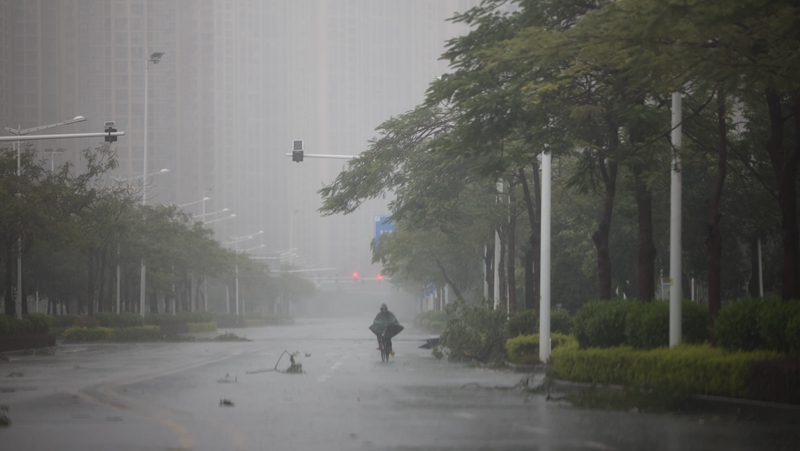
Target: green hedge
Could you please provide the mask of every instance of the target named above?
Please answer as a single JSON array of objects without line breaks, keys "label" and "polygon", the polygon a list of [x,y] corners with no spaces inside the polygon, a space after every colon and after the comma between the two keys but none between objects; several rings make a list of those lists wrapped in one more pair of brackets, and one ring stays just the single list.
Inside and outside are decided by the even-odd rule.
[{"label": "green hedge", "polygon": [[247,327],[243,317],[234,313],[214,313],[212,320],[217,323],[218,328],[226,328],[243,327]]},{"label": "green hedge", "polygon": [[65,343],[86,342],[128,342],[157,341],[161,339],[161,335],[159,326],[144,326],[121,328],[97,327],[93,328],[73,327],[65,330],[62,336]]},{"label": "green hedge", "polygon": [[536,310],[527,310],[511,315],[507,323],[508,335],[509,337],[528,336],[539,333],[539,317]]},{"label": "green hedge", "polygon": [[800,322],[800,301],[791,301],[786,303],[782,302],[778,299],[765,299],[761,305],[756,320],[757,327],[761,338],[761,344],[767,349],[772,349],[787,353],[793,353],[795,348],[800,348],[800,339],[796,338],[790,338],[789,329],[790,322],[796,319]]},{"label": "green hedge", "polygon": [[[539,355],[539,334],[533,334],[529,335],[522,335],[507,340],[505,345],[510,362],[518,364],[534,364],[540,362]],[[552,333],[550,338],[551,340],[551,350],[569,343],[577,343],[574,336],[557,333]]]},{"label": "green hedge", "polygon": [[84,342],[109,342],[113,341],[113,337],[114,329],[105,327],[86,328],[80,327],[73,327],[66,329],[62,335],[65,343]]},{"label": "green hedge", "polygon": [[628,346],[605,349],[580,349],[577,344],[569,343],[552,350],[553,374],[556,378],[579,382],[647,387],[661,387],[683,392],[738,397],[748,397],[748,378],[751,362],[776,359],[782,355],[775,351],[758,351],[731,353],[707,345],[683,345],[674,349],[660,348],[649,350],[638,350]]},{"label": "green hedge", "polygon": [[[669,319],[670,309],[668,301],[655,301],[644,303],[633,300],[616,299],[609,301],[594,301],[586,304],[577,312],[574,321],[573,331],[582,349],[594,347],[605,348],[627,345],[642,349],[650,349],[669,345]],[[682,342],[695,344],[699,344],[708,340],[708,312],[706,307],[688,300],[682,300]]]},{"label": "green hedge", "polygon": [[217,331],[217,324],[212,321],[211,322],[199,323],[188,323],[190,333],[191,332],[202,332]]},{"label": "green hedge", "polygon": [[440,333],[444,330],[448,317],[447,311],[425,311],[427,312],[422,312],[417,315],[414,320],[414,325],[420,328],[429,330],[434,333]]},{"label": "green hedge", "polygon": [[[670,306],[668,301],[653,301],[646,303],[635,303],[626,317],[626,339],[625,343],[639,349],[651,349],[669,345],[669,328]],[[682,342],[692,344],[700,344],[708,340],[708,312],[707,308],[697,303],[684,299],[682,303]]]},{"label": "green hedge", "polygon": [[132,342],[153,341],[157,341],[161,339],[160,327],[151,325],[149,326],[144,326],[120,328],[113,329],[112,339],[116,342]]},{"label": "green hedge", "polygon": [[53,319],[48,315],[39,313],[24,314],[21,320],[9,315],[0,314],[0,335],[36,334],[44,334],[48,333]]},{"label": "green hedge", "polygon": [[121,328],[126,327],[135,327],[144,326],[145,324],[144,320],[140,314],[129,312],[123,312],[119,314],[108,312],[100,312],[95,314],[95,316],[98,320],[101,327]]},{"label": "green hedge", "polygon": [[79,315],[71,314],[63,314],[61,315],[51,315],[52,325],[50,326],[57,328],[66,328],[74,326],[75,322]]},{"label": "green hedge", "polygon": [[145,318],[145,324],[150,325],[165,325],[191,323],[205,323],[214,321],[214,316],[209,312],[196,311],[192,312],[180,311],[174,314],[170,313],[146,313]]},{"label": "green hedge", "polygon": [[636,306],[636,302],[631,300],[616,299],[608,301],[591,301],[580,308],[575,315],[573,331],[581,348],[599,347],[603,348],[619,346],[625,343],[626,337],[626,316]]}]

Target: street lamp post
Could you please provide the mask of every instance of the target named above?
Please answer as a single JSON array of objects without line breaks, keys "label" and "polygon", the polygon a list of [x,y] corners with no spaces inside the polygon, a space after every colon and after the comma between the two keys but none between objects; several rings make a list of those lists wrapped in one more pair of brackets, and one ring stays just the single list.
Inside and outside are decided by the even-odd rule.
[{"label": "street lamp post", "polygon": [[239,252],[238,247],[238,243],[244,241],[254,238],[256,236],[265,233],[261,230],[255,233],[238,237],[231,237],[231,241],[226,242],[222,243],[227,245],[234,244],[235,246],[235,255],[236,259],[235,270],[235,304],[236,314],[239,315],[239,292],[238,285],[239,287],[238,278],[238,256]]},{"label": "street lamp post", "polygon": [[[63,121],[58,123],[24,129],[19,126],[15,129],[5,126],[5,130],[19,137],[35,131],[38,131],[84,121],[87,119],[82,116],[77,116],[71,120]],[[17,278],[17,302],[19,306],[17,313],[17,317],[21,320],[22,310],[22,245],[20,236],[18,240]],[[17,177],[21,177],[21,140],[16,140],[17,162]]]},{"label": "street lamp post", "polygon": [[59,154],[59,155],[64,153],[66,149],[64,148],[59,148],[55,149],[51,148],[47,148],[43,151],[47,154],[50,154],[51,166],[51,173],[55,172],[54,171],[54,156],[55,154]]},{"label": "street lamp post", "polygon": [[[150,57],[145,60],[145,81],[144,118],[143,171],[143,185],[146,186],[147,182],[147,172],[148,134],[148,84],[149,62],[153,62],[154,65],[158,63],[164,54],[163,52],[154,52]],[[141,264],[140,295],[140,313],[143,318],[145,315],[145,302],[146,292],[145,288],[146,278],[146,270],[145,259],[142,257]],[[143,189],[142,196],[142,206],[146,206],[146,189]]]}]

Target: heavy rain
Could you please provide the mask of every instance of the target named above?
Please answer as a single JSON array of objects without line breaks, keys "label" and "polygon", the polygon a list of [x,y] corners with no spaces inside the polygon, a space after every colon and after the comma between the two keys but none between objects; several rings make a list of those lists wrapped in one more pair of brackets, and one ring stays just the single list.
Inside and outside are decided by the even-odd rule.
[{"label": "heavy rain", "polygon": [[797,195],[800,158],[800,8],[782,1],[755,0],[673,3],[656,0],[576,1],[559,0],[0,0],[0,434],[1,450],[708,450],[797,450],[800,442],[800,239]]}]

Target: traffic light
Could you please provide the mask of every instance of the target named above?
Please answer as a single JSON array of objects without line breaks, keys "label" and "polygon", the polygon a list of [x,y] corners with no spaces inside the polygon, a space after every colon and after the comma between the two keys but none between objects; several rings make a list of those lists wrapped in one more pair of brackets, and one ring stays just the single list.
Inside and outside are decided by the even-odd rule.
[{"label": "traffic light", "polygon": [[384,280],[383,279],[383,278],[382,274],[378,274],[377,276],[377,280],[380,281]]},{"label": "traffic light", "polygon": [[358,278],[359,276],[357,272],[353,272],[352,276],[354,281],[354,282],[358,282]]},{"label": "traffic light", "polygon": [[303,140],[293,140],[292,162],[302,162],[304,154],[303,153]]},{"label": "traffic light", "polygon": [[117,129],[113,127],[115,127],[115,121],[108,121],[104,123],[105,127],[105,132],[109,134],[104,138],[105,142],[115,142],[117,141],[117,137],[110,134],[117,131]]}]

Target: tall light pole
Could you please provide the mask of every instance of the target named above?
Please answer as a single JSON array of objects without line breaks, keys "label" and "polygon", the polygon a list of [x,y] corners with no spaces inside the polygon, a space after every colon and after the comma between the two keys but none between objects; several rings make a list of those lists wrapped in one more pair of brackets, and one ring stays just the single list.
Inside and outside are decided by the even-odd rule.
[{"label": "tall light pole", "polygon": [[542,154],[541,209],[541,218],[540,275],[540,327],[539,358],[545,364],[550,356],[550,338],[551,270],[551,239],[552,183],[552,153],[545,150]]},{"label": "tall light pole", "polygon": [[682,182],[679,151],[682,144],[682,94],[676,91],[672,95],[672,126],[671,139],[674,155],[671,174],[670,211],[670,311],[669,343],[670,349],[680,344],[682,332],[681,318],[682,314],[682,232],[681,228],[682,222]]},{"label": "tall light pole", "polygon": [[[157,64],[165,52],[154,52],[150,57],[145,60],[145,89],[144,93],[145,97],[144,102],[144,141],[143,148],[144,152],[143,159],[143,187],[147,185],[148,168],[147,164],[148,144],[148,83],[149,63]],[[140,296],[140,313],[143,318],[145,315],[145,305],[146,291],[145,287],[146,277],[146,267],[144,258],[142,258],[141,263]],[[147,190],[143,188],[142,192],[142,206],[146,206],[146,194]]]},{"label": "tall light pole", "polygon": [[244,241],[254,238],[256,236],[265,233],[261,230],[255,233],[238,237],[231,237],[231,241],[222,243],[227,245],[234,244],[235,246],[235,256],[236,260],[235,269],[235,302],[236,314],[239,315],[239,292],[238,285],[239,287],[238,278],[238,256],[239,252],[238,247],[238,243]]},{"label": "tall light pole", "polygon": [[[75,118],[58,123],[24,129],[19,126],[15,129],[5,126],[5,130],[18,137],[33,132],[70,124],[84,121],[87,119],[82,116],[76,116]],[[19,306],[17,313],[17,317],[21,320],[22,310],[22,249],[21,234],[18,240],[17,278],[17,303]],[[17,162],[17,176],[21,178],[21,140],[16,140]]]}]

